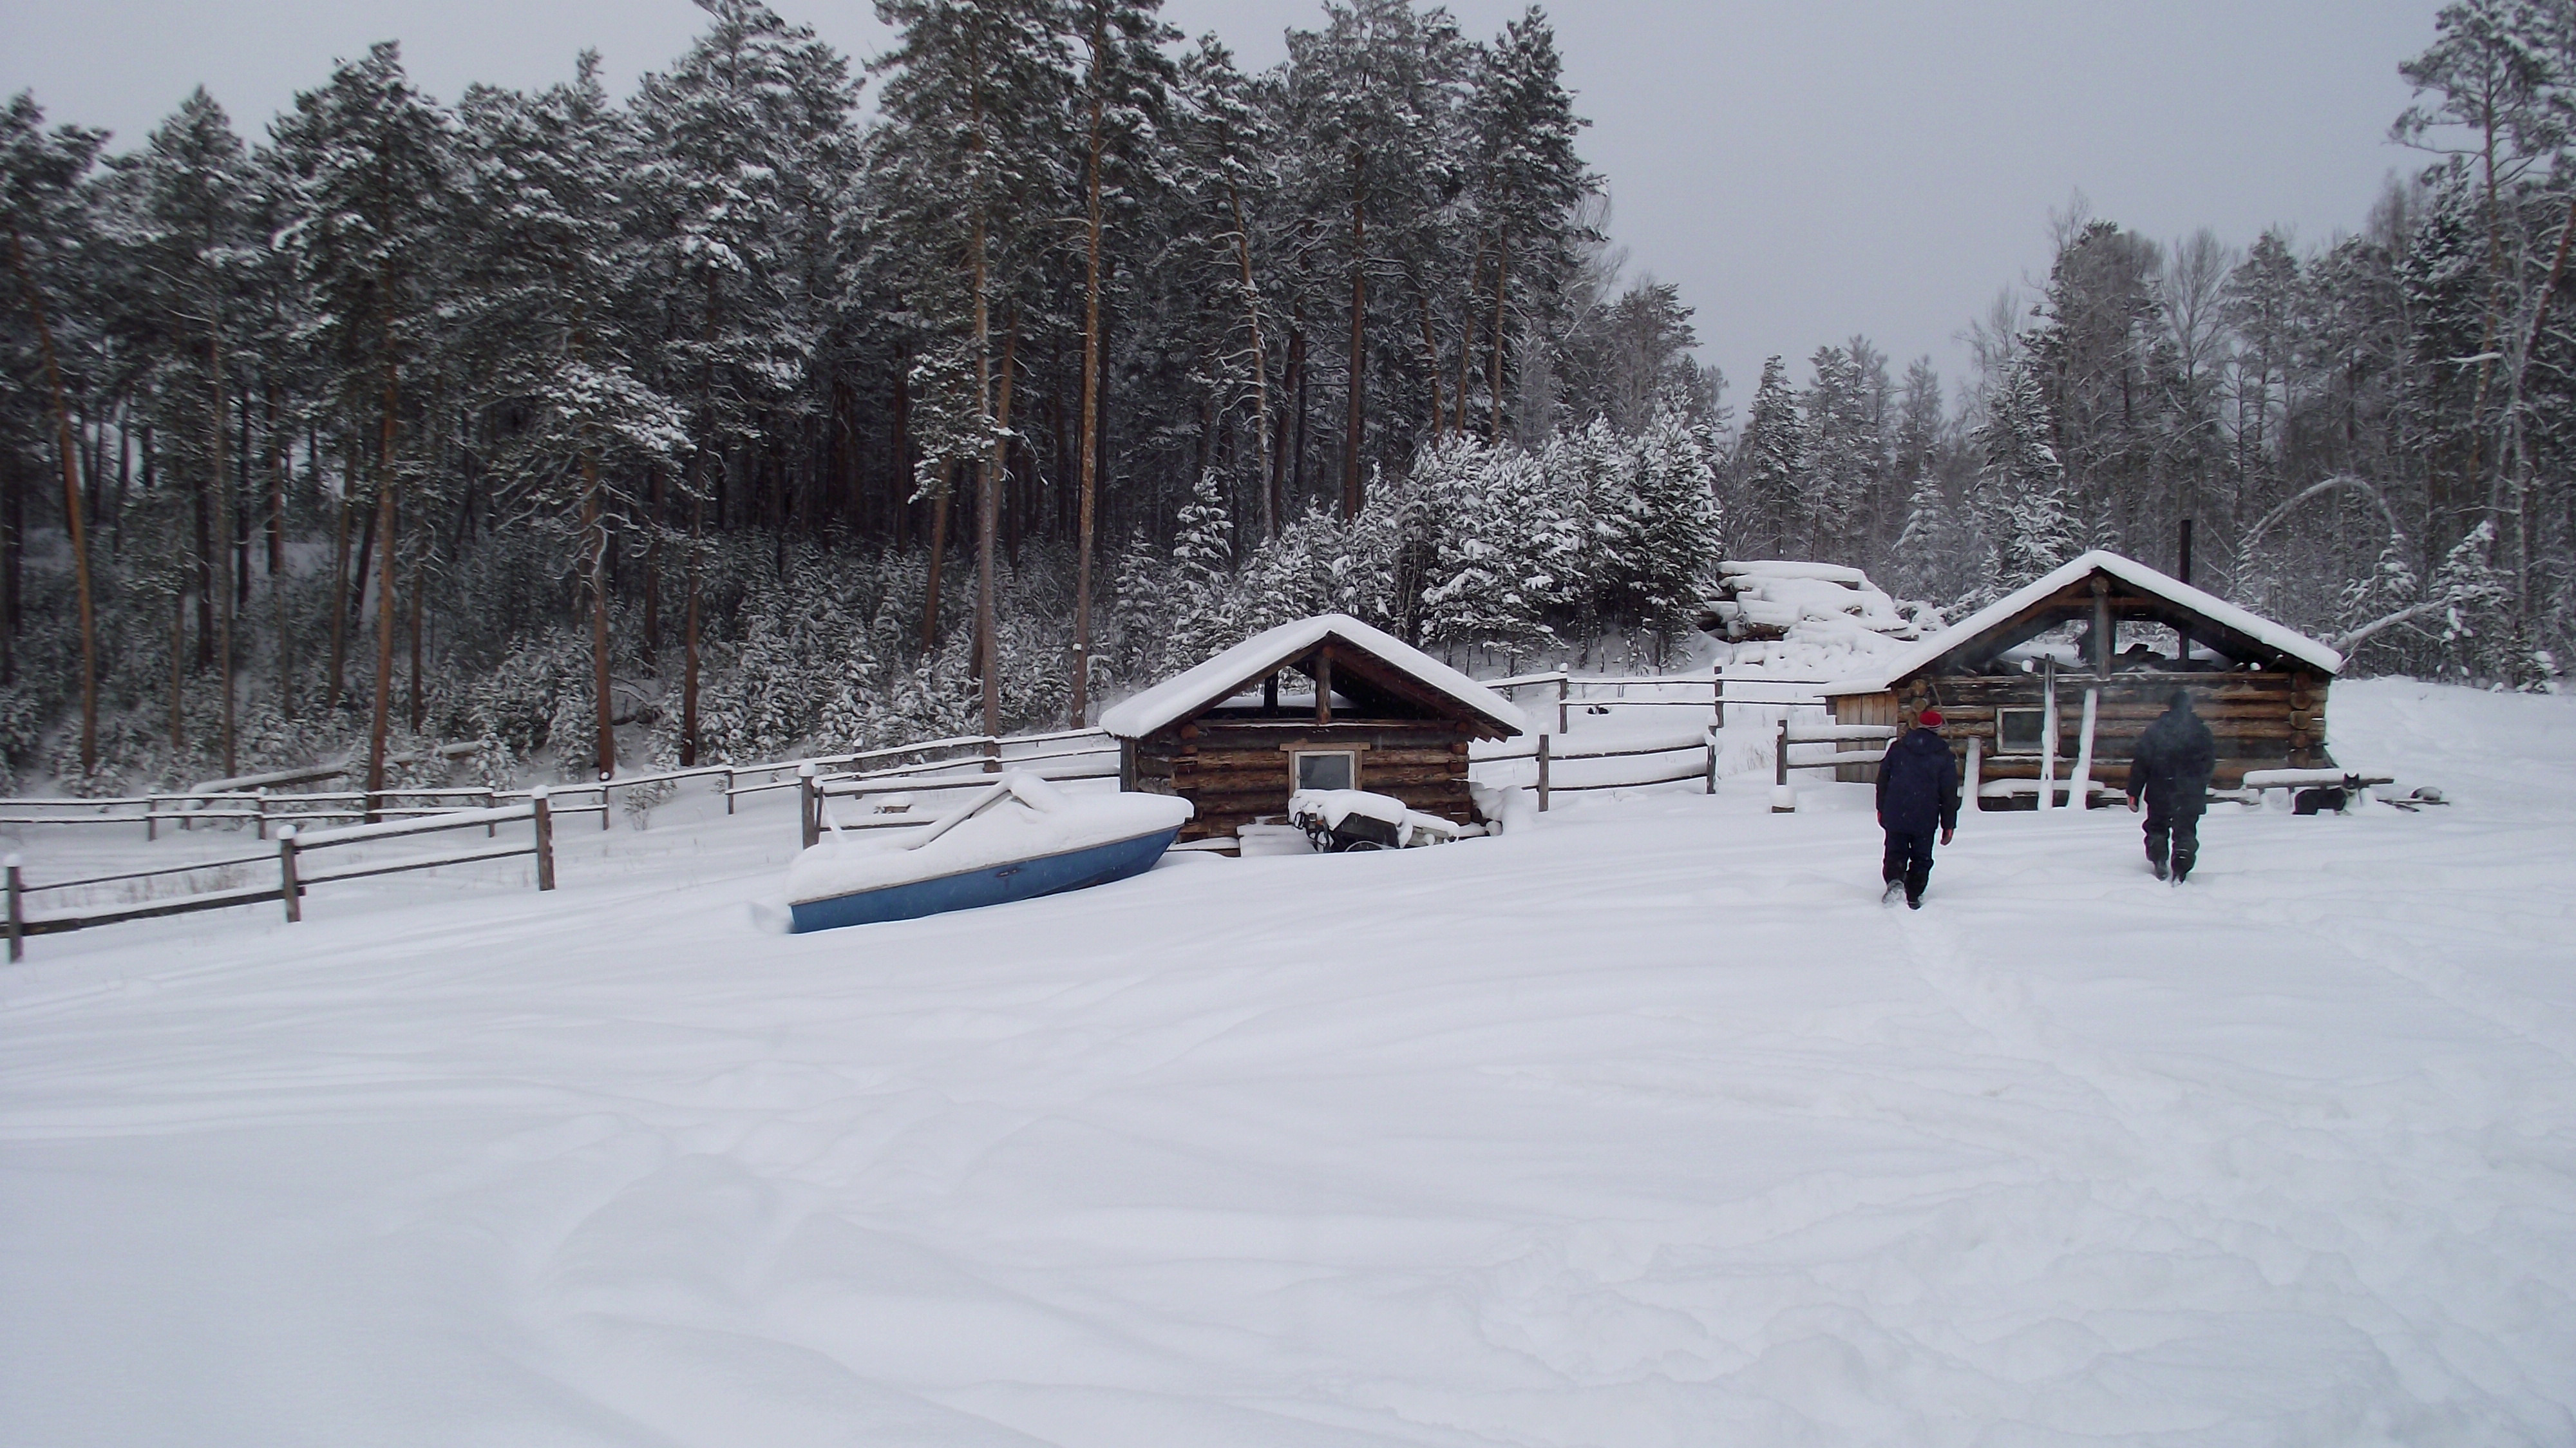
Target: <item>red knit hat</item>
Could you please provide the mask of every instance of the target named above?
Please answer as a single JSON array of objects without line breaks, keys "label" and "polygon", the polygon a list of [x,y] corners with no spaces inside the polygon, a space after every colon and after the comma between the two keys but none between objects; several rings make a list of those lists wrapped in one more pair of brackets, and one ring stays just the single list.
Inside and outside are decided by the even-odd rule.
[{"label": "red knit hat", "polygon": [[1944,717],[1937,708],[1925,708],[1918,716],[1919,727],[1938,729],[1944,725]]}]

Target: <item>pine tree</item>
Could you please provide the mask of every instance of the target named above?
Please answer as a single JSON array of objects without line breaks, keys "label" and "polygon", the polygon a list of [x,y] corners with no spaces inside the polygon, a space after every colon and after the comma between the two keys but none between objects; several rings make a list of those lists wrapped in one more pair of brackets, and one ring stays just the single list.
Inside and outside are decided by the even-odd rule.
[{"label": "pine tree", "polygon": [[1812,440],[1808,426],[1787,383],[1782,357],[1767,358],[1739,447],[1739,484],[1748,550],[1770,557],[1787,556],[1804,541],[1799,526],[1809,474]]},{"label": "pine tree", "polygon": [[1997,597],[2029,584],[2082,551],[2064,500],[2065,476],[2050,441],[2052,422],[2035,365],[2017,366],[1989,405],[1987,420],[1975,438],[1985,463],[1979,477],[1978,511],[1991,554],[1983,597]]},{"label": "pine tree", "polygon": [[295,112],[275,127],[278,152],[295,187],[294,218],[283,234],[313,303],[312,333],[331,362],[340,411],[354,437],[371,412],[375,420],[376,542],[379,560],[377,664],[368,774],[369,792],[383,789],[396,608],[395,536],[401,479],[408,467],[401,450],[405,373],[429,341],[440,217],[447,199],[448,119],[409,83],[394,43],[373,46],[364,60],[340,65],[325,88],[297,95]]}]

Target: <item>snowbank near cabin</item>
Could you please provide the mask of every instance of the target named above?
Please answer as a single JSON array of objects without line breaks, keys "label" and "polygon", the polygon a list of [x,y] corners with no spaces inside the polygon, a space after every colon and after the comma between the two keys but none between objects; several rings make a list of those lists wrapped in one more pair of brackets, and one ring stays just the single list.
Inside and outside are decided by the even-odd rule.
[{"label": "snowbank near cabin", "polygon": [[[805,937],[757,935],[743,916],[796,850],[791,797],[676,797],[647,832],[562,830],[560,891],[539,896],[513,863],[317,890],[299,927],[248,909],[37,941],[0,986],[0,1440],[15,1443],[674,1445],[1770,1445],[2564,1443],[2576,1437],[2576,881],[2576,703],[2383,681],[2334,687],[2337,759],[2449,791],[2450,808],[2308,819],[2220,808],[2190,887],[2149,879],[2127,813],[1972,816],[1934,870],[1926,911],[1881,910],[1865,786],[1806,786],[1798,815],[1767,815],[1763,787],[1573,800],[1507,835],[1431,851],[1228,861],[1177,855],[1138,880],[1019,905]],[[39,879],[81,860],[232,853],[201,833],[148,847],[89,835],[25,846]]]}]

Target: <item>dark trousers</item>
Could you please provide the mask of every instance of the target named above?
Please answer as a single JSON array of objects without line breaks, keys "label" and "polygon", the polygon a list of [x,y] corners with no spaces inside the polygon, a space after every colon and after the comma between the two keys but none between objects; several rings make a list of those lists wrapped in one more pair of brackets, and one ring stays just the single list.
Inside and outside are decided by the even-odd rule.
[{"label": "dark trousers", "polygon": [[2197,852],[2197,827],[2206,804],[2200,798],[2186,801],[2158,798],[2152,791],[2146,798],[2147,807],[2144,825],[2145,850],[2150,861],[2159,865],[2169,862],[2174,871],[2187,874],[2193,866]]},{"label": "dark trousers", "polygon": [[1902,881],[1909,897],[1920,896],[1924,891],[1933,862],[1933,848],[1937,832],[1931,830],[1909,831],[1886,829],[1882,880],[1891,883]]}]

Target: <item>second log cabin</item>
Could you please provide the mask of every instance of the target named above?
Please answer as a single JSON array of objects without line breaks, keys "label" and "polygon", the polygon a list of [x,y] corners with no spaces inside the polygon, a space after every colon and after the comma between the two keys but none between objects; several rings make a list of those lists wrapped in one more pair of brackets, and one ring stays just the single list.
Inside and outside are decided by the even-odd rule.
[{"label": "second log cabin", "polygon": [[[2343,661],[2333,648],[2118,554],[2090,552],[1893,658],[1881,671],[1825,690],[1837,723],[1907,726],[1928,706],[1945,717],[1941,731],[1981,783],[1977,808],[2025,808],[2037,805],[2043,777],[2062,801],[2079,767],[2096,783],[2120,788],[2134,741],[2180,688],[2218,740],[2214,788],[2236,788],[2249,769],[2334,767],[2326,745],[2326,694]],[[1844,777],[1870,779],[1876,766],[1843,766]]]}]

